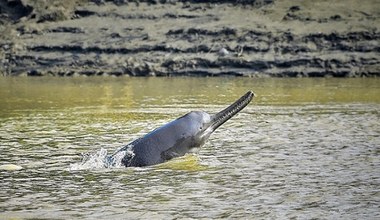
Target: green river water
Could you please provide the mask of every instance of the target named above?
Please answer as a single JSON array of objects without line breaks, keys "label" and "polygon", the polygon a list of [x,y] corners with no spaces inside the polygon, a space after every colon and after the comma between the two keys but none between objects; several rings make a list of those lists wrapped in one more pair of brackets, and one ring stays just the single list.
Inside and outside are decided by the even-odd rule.
[{"label": "green river water", "polygon": [[[380,79],[319,79],[191,78],[101,78],[23,78],[1,77],[0,82],[0,219],[244,219],[380,219]],[[162,125],[193,110],[203,110],[210,113],[215,113],[229,105],[248,90],[254,91],[257,97],[246,108],[215,131],[198,153],[182,157],[161,165],[143,168],[103,167],[101,161],[106,154],[110,154],[120,147]]]}]

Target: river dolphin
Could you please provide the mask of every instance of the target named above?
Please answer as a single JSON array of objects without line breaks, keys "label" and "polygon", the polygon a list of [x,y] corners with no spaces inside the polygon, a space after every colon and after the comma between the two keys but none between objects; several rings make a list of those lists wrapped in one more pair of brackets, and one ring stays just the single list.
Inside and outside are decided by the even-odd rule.
[{"label": "river dolphin", "polygon": [[249,91],[228,107],[214,115],[209,115],[208,113],[201,111],[193,111],[156,129],[142,137],[121,148],[108,158],[112,164],[116,156],[121,154],[122,158],[121,163],[127,167],[137,167],[148,166],[162,163],[176,157],[182,156],[202,146],[213,132],[219,127],[249,104],[254,96],[253,91]]}]

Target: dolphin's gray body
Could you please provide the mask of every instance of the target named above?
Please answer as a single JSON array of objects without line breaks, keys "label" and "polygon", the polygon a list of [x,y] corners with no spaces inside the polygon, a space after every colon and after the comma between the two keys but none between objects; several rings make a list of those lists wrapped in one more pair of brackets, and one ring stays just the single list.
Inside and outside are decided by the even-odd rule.
[{"label": "dolphin's gray body", "polygon": [[200,111],[193,111],[165,125],[156,129],[115,152],[110,158],[112,162],[114,157],[120,153],[124,153],[125,156],[123,157],[122,162],[126,167],[137,167],[153,165],[162,163],[176,157],[182,156],[194,149],[201,147],[215,130],[229,119],[247,106],[254,96],[253,92],[249,91],[243,96],[227,108],[214,115],[210,116],[208,113]]}]

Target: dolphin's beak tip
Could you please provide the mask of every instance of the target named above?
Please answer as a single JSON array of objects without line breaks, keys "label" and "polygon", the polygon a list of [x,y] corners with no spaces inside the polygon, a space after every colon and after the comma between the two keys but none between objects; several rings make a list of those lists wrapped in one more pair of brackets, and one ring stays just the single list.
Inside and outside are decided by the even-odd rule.
[{"label": "dolphin's beak tip", "polygon": [[253,96],[251,97],[257,97],[257,95],[251,90],[250,89],[247,93],[251,95]]}]

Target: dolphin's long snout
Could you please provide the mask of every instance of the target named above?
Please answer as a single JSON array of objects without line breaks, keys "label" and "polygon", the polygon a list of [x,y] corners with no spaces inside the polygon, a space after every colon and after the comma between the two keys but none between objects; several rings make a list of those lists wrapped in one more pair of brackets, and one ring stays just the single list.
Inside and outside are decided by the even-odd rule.
[{"label": "dolphin's long snout", "polygon": [[252,91],[248,91],[248,92],[228,107],[225,109],[214,115],[211,120],[211,125],[210,127],[214,130],[216,129],[227,121],[232,117],[235,115],[248,105],[255,95]]}]

